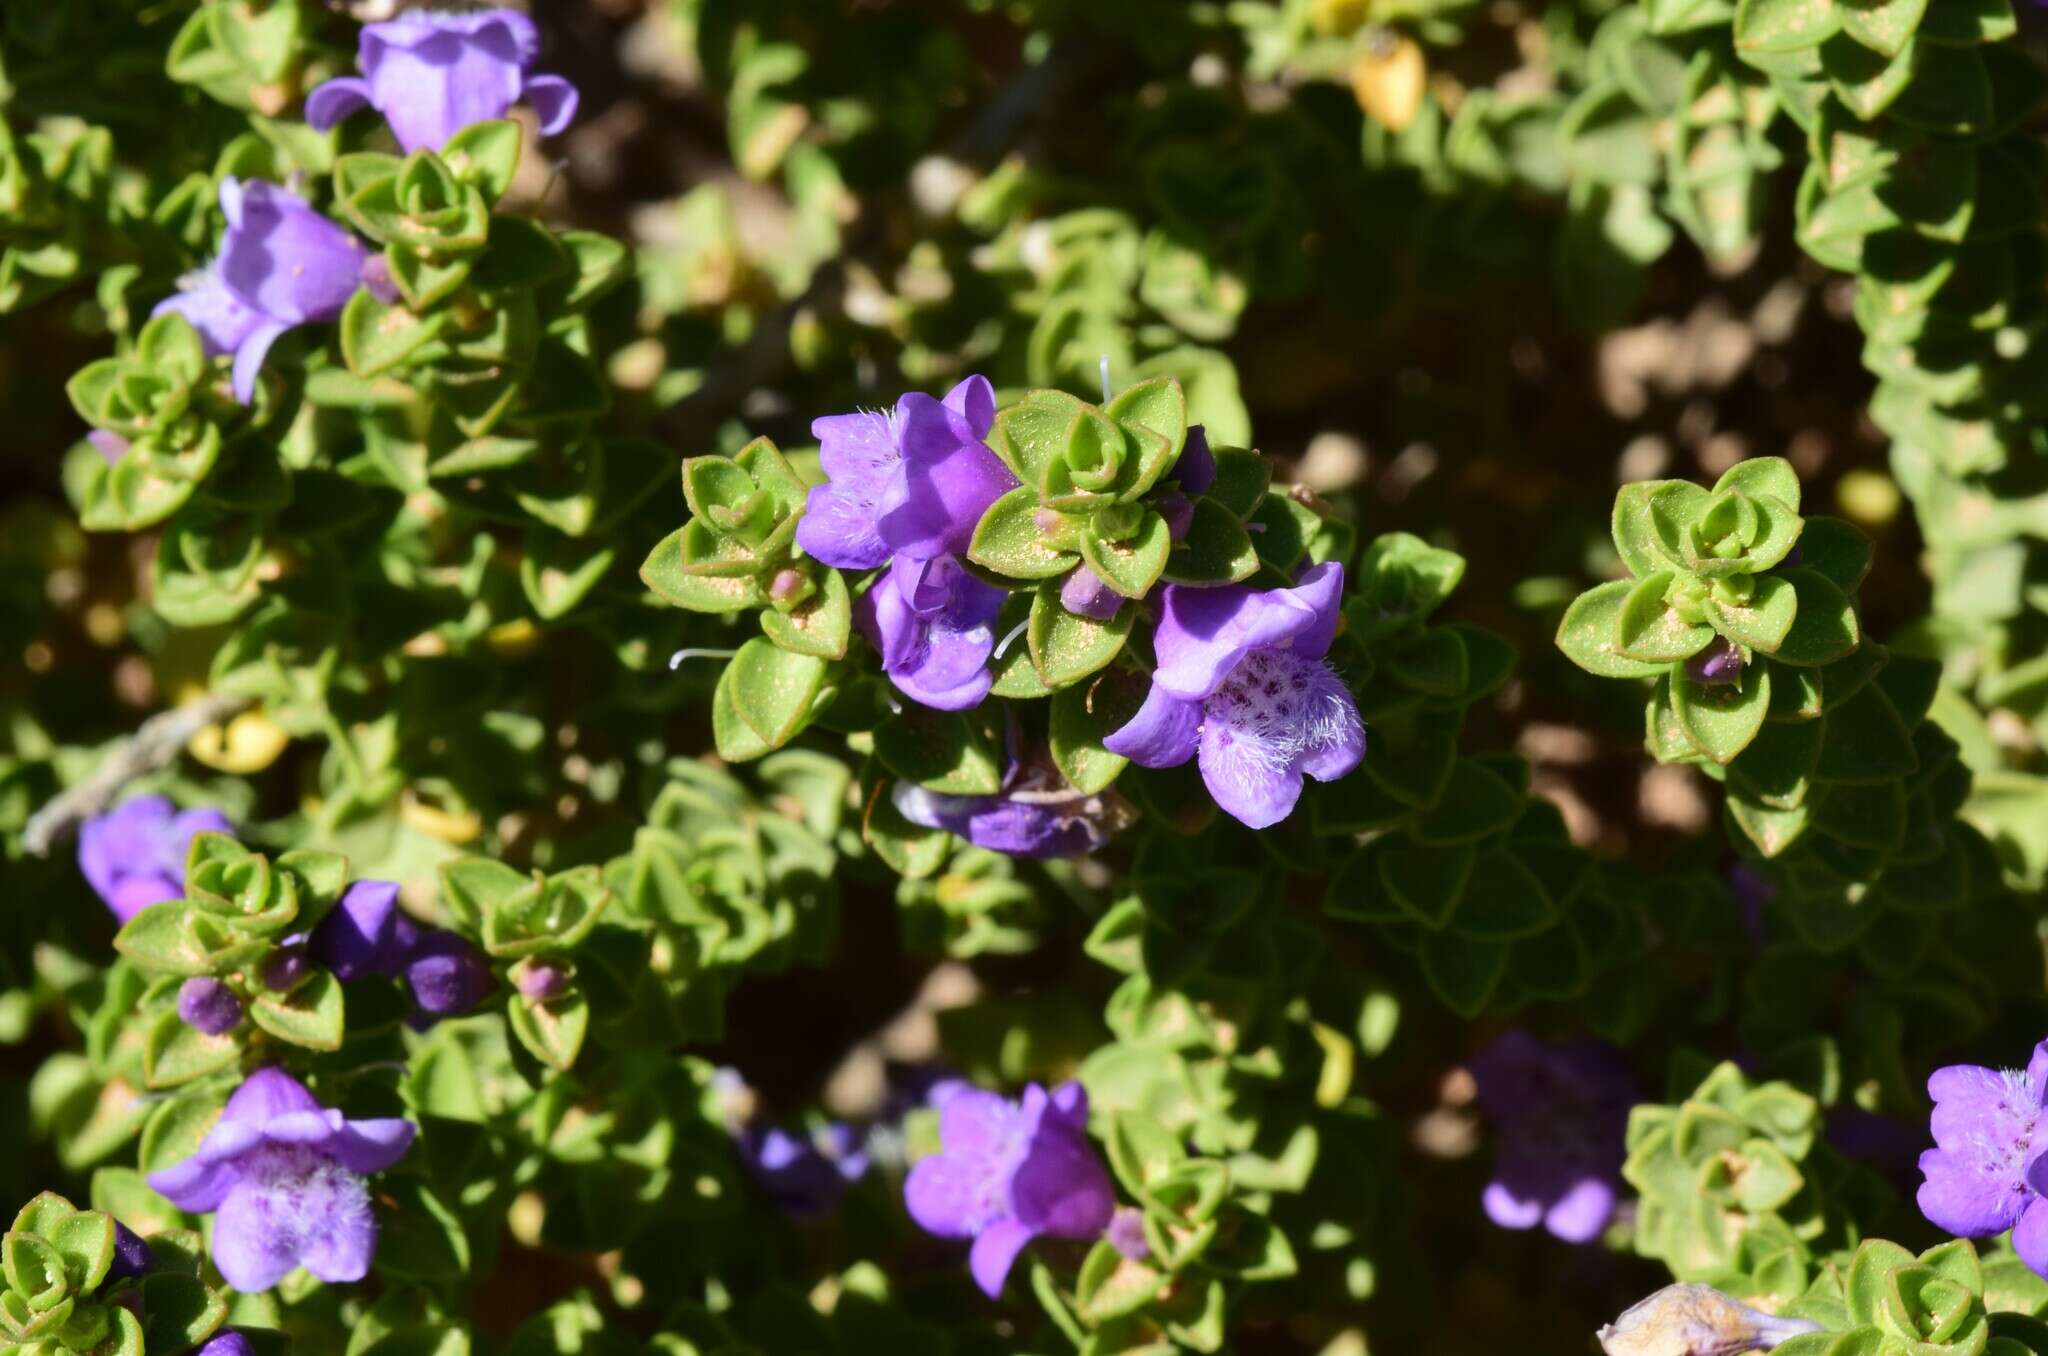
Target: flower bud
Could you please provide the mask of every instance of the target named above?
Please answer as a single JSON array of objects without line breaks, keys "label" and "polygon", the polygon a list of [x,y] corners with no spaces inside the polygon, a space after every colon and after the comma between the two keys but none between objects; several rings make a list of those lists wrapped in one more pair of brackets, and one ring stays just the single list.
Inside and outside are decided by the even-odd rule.
[{"label": "flower bud", "polygon": [[274,992],[285,992],[297,986],[304,978],[310,966],[303,945],[291,944],[277,948],[262,962],[259,978],[264,986]]},{"label": "flower bud", "polygon": [[408,955],[403,972],[416,1002],[423,1011],[437,1017],[456,1016],[470,1012],[479,1005],[495,985],[489,964],[482,952],[464,938],[444,930],[432,930],[420,938]]},{"label": "flower bud", "polygon": [[568,967],[560,962],[530,957],[516,968],[512,977],[515,986],[523,997],[532,1002],[542,1002],[557,997],[567,990],[572,981],[572,973]]},{"label": "flower bud", "polygon": [[1686,674],[1694,683],[1712,686],[1733,685],[1740,682],[1745,665],[1741,652],[1724,638],[1716,637],[1709,645],[1686,662]]},{"label": "flower bud", "polygon": [[180,1018],[189,1026],[205,1035],[218,1036],[230,1031],[240,1023],[243,1013],[242,1004],[226,984],[214,977],[197,976],[185,980],[179,991],[177,1007]]}]

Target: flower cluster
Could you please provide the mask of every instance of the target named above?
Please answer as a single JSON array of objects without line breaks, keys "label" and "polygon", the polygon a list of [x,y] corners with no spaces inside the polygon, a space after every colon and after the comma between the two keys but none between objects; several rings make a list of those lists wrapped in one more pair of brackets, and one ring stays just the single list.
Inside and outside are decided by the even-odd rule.
[{"label": "flower cluster", "polygon": [[2048,1278],[2048,1164],[2043,1163],[2044,1144],[2036,1142],[2037,1124],[2048,1101],[2048,1040],[2036,1045],[2025,1070],[2000,1070],[1972,1065],[1951,1065],[1934,1071],[1926,1087],[1934,1103],[1930,1127],[1935,1146],[1920,1154],[1919,1167],[1924,1179],[1916,1194],[1920,1211],[1936,1226],[1965,1239],[1987,1237],[2011,1230],[2014,1251],[2038,1274]]}]

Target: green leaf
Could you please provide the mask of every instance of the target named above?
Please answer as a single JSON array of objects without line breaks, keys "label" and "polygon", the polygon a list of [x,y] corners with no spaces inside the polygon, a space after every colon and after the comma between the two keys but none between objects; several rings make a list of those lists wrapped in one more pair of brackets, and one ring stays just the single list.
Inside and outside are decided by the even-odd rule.
[{"label": "green leaf", "polygon": [[1612,538],[1618,554],[1632,577],[1641,578],[1682,565],[1682,560],[1666,557],[1659,545],[1650,507],[1653,496],[1667,485],[1687,482],[1647,481],[1626,484],[1616,496],[1610,524]]},{"label": "green leaf", "polygon": [[1418,842],[1435,845],[1471,842],[1504,830],[1518,818],[1527,804],[1524,794],[1484,763],[1467,758],[1456,763],[1446,789],[1434,808],[1417,823]]},{"label": "green leaf", "polygon": [[761,607],[768,601],[754,574],[716,575],[699,572],[686,561],[685,543],[700,524],[693,520],[657,543],[640,569],[640,580],[666,601],[689,610],[708,613],[729,613]]},{"label": "green leaf", "polygon": [[1801,606],[1801,598],[1791,583],[1774,575],[1751,575],[1752,596],[1745,605],[1731,605],[1710,592],[1706,603],[1715,628],[1731,642],[1768,654],[1775,654],[1783,644],[1794,623]]},{"label": "green leaf", "polygon": [[365,289],[354,293],[341,315],[338,332],[343,359],[356,376],[368,379],[401,366],[425,345],[439,338],[452,313],[440,310],[424,318],[401,305],[381,303]]},{"label": "green leaf", "polygon": [[74,1293],[88,1293],[98,1288],[114,1258],[115,1230],[113,1218],[96,1211],[79,1211],[53,1225],[43,1235],[61,1257],[68,1286]]},{"label": "green leaf", "polygon": [[1768,496],[1777,499],[1796,515],[1801,501],[1801,485],[1797,474],[1786,459],[1772,456],[1750,458],[1736,463],[1716,481],[1711,493],[1718,494],[1729,489],[1739,489],[1752,498]]},{"label": "green leaf", "polygon": [[875,755],[894,776],[937,792],[955,795],[993,795],[1000,789],[1002,770],[998,752],[965,713],[939,711],[909,702],[902,713],[885,721],[874,730]]},{"label": "green leaf", "polygon": [[1424,926],[1433,930],[1445,927],[1462,901],[1479,853],[1469,843],[1440,846],[1421,846],[1409,848],[1390,848],[1377,854],[1379,882],[1390,898]]},{"label": "green leaf", "polygon": [[1840,30],[1841,22],[1837,4],[1832,0],[1741,0],[1737,7],[1733,30],[1736,48],[1740,55],[1785,53],[1815,47]]},{"label": "green leaf", "polygon": [[1877,685],[1869,682],[1847,700],[1838,704],[1831,699],[1825,715],[1825,737],[1815,775],[1821,782],[1878,783],[1911,774],[1919,765],[1909,732],[1894,705]]},{"label": "green leaf", "polygon": [[233,1066],[241,1057],[241,1044],[232,1033],[213,1036],[202,1034],[182,1021],[174,1009],[158,1014],[148,1028],[142,1051],[145,1082],[152,1088],[172,1088]]},{"label": "green leaf", "polygon": [[968,559],[1000,575],[1023,580],[1052,578],[1068,572],[1079,558],[1075,551],[1050,545],[1046,529],[1040,526],[1042,516],[1057,526],[1065,523],[1065,516],[1040,506],[1037,491],[1028,484],[1007,492],[986,510],[976,526],[968,550]]},{"label": "green leaf", "polygon": [[1819,667],[1846,657],[1862,644],[1859,623],[1847,596],[1825,575],[1814,569],[1800,567],[1781,570],[1779,576],[1796,595],[1796,620],[1782,643],[1772,654],[1779,663],[1807,667]]},{"label": "green leaf", "polygon": [[256,1025],[278,1039],[316,1050],[338,1050],[342,1043],[344,1027],[344,998],[340,982],[327,970],[320,970],[304,983],[287,994],[262,993],[251,1001],[248,1015]]},{"label": "green leaf", "polygon": [[1622,657],[1647,664],[1666,665],[1690,658],[1713,640],[1715,632],[1709,624],[1688,624],[1664,601],[1675,577],[1671,571],[1663,571],[1635,582],[1619,608],[1616,648]]},{"label": "green leaf", "polygon": [[1595,676],[1615,678],[1649,678],[1661,675],[1668,666],[1629,659],[1620,652],[1619,641],[1621,613],[1636,586],[1631,580],[1607,582],[1579,595],[1567,609],[1559,625],[1555,644],[1573,663]]},{"label": "green leaf", "polygon": [[495,205],[510,188],[519,163],[522,136],[519,126],[509,118],[470,124],[450,138],[438,151],[442,160],[457,179],[478,188],[488,204]]},{"label": "green leaf", "polygon": [[1465,693],[1470,677],[1470,664],[1464,640],[1456,630],[1445,627],[1427,629],[1408,637],[1391,640],[1378,655],[1384,673],[1409,688],[1435,696],[1451,696]]},{"label": "green leaf", "polygon": [[1169,582],[1193,586],[1231,584],[1250,578],[1258,569],[1259,559],[1251,537],[1238,517],[1220,501],[1205,496],[1195,501],[1187,535],[1178,543],[1172,545],[1163,568],[1163,577]]},{"label": "green leaf", "polygon": [[1165,437],[1170,446],[1170,458],[1177,458],[1185,441],[1188,422],[1186,399],[1178,379],[1170,376],[1151,378],[1126,388],[1104,407],[1104,413],[1114,420],[1136,424]]},{"label": "green leaf", "polygon": [[1092,795],[1107,789],[1127,767],[1128,760],[1103,748],[1103,738],[1128,722],[1142,704],[1146,689],[1143,683],[1125,680],[1122,674],[1108,673],[1091,682],[1064,688],[1053,695],[1050,707],[1049,741],[1051,754],[1061,773],[1077,791]]},{"label": "green leaf", "polygon": [[519,997],[507,1004],[508,1023],[521,1044],[538,1059],[551,1068],[565,1071],[574,1065],[588,1031],[590,1015],[588,1003],[581,992],[572,992],[539,1004]]},{"label": "green leaf", "polygon": [[190,907],[179,899],[151,905],[134,915],[114,938],[115,949],[146,971],[184,976],[212,974],[212,957],[207,948],[195,938],[189,920]]},{"label": "green leaf", "polygon": [[1107,622],[1072,615],[1061,603],[1057,583],[1042,584],[1032,600],[1027,636],[1031,662],[1044,684],[1055,691],[1081,680],[1108,665],[1120,653],[1133,625],[1138,608],[1124,607]]},{"label": "green leaf", "polygon": [[825,684],[829,666],[823,659],[784,650],[765,638],[755,638],[742,645],[721,677],[720,688],[727,691],[732,710],[764,746],[763,752],[786,745],[809,721]]},{"label": "green leaf", "polygon": [[1264,457],[1248,449],[1224,447],[1211,450],[1216,467],[1215,479],[1201,497],[1216,501],[1241,520],[1251,517],[1266,496],[1272,475],[1272,464]]},{"label": "green leaf", "polygon": [[1037,390],[1029,392],[1020,402],[1001,411],[997,417],[990,446],[1027,488],[1041,485],[1047,468],[1064,453],[1069,427],[1085,403],[1063,391]]},{"label": "green leaf", "polygon": [[1704,685],[1675,672],[1669,684],[1671,709],[1684,736],[1701,754],[1718,764],[1727,765],[1756,737],[1763,725],[1769,704],[1770,678],[1768,665],[1754,664],[1746,668],[1738,685]]},{"label": "green leaf", "polygon": [[1468,1019],[1478,1015],[1485,1007],[1507,969],[1510,957],[1509,943],[1464,937],[1450,932],[1427,933],[1420,948],[1423,975],[1431,990],[1457,1015]]},{"label": "green leaf", "polygon": [[1816,571],[1825,576],[1845,595],[1854,595],[1867,575],[1873,559],[1874,547],[1869,537],[1849,523],[1832,517],[1808,516],[1801,537],[1799,567]]},{"label": "green leaf", "polygon": [[851,637],[851,594],[843,574],[834,568],[819,571],[817,591],[801,605],[786,613],[769,606],[759,614],[763,633],[782,650],[829,660],[843,659]]},{"label": "green leaf", "polygon": [[1818,760],[1823,737],[1821,721],[1779,722],[1768,722],[1741,754],[1729,765],[1729,786],[1736,792],[1769,807],[1787,810],[1797,808],[1806,798]]},{"label": "green leaf", "polygon": [[1143,514],[1138,531],[1129,540],[1103,541],[1091,527],[1081,533],[1081,554],[1085,562],[1105,584],[1126,598],[1141,599],[1148,593],[1166,566],[1172,544],[1167,524],[1159,514],[1148,509]]},{"label": "green leaf", "polygon": [[206,1286],[199,1278],[159,1269],[144,1276],[139,1283],[143,1311],[147,1318],[143,1339],[149,1351],[173,1351],[190,1350],[214,1334],[225,1323],[229,1306],[225,1295]]}]

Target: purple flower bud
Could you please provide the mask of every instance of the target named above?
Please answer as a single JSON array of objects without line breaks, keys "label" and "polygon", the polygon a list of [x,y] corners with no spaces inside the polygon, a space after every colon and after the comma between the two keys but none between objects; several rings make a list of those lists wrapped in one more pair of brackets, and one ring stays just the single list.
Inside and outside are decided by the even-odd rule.
[{"label": "purple flower bud", "polygon": [[103,1283],[103,1288],[111,1288],[121,1280],[139,1277],[147,1272],[154,1264],[153,1254],[145,1241],[117,1220],[115,1224],[114,1256]]},{"label": "purple flower bud", "polygon": [[448,12],[414,9],[390,21],[366,25],[359,34],[358,63],[363,75],[330,80],[310,93],[306,103],[306,120],[323,132],[362,108],[373,107],[383,114],[404,151],[438,150],[467,126],[503,118],[512,105],[523,100],[538,113],[541,135],[551,136],[565,130],[576,114],[578,91],[561,76],[529,74],[539,52],[539,35],[529,17],[513,11]]},{"label": "purple flower bud", "polygon": [[394,881],[360,880],[350,885],[332,912],[314,929],[308,945],[311,956],[345,982],[371,976],[394,976],[399,972],[410,938],[405,935],[403,914],[398,905],[399,886]]},{"label": "purple flower bud", "polygon": [[573,978],[568,967],[558,962],[537,958],[529,958],[517,967],[513,975],[514,984],[522,996],[532,1002],[542,1002],[557,997],[568,989]]},{"label": "purple flower bud", "polygon": [[214,977],[198,976],[186,979],[180,987],[177,1003],[178,1015],[187,1025],[207,1036],[219,1036],[233,1029],[240,1023],[243,1013],[242,1003],[225,983]]},{"label": "purple flower bud", "polygon": [[1734,685],[1740,682],[1745,665],[1740,651],[1725,639],[1717,636],[1709,645],[1687,661],[1686,674],[1693,682],[1703,685]]},{"label": "purple flower bud", "polygon": [[1204,426],[1194,424],[1188,428],[1183,448],[1173,468],[1173,476],[1184,493],[1191,496],[1203,494],[1214,482],[1216,475],[1216,463],[1208,443]]},{"label": "purple flower bud", "polygon": [[198,832],[233,833],[232,826],[218,810],[207,808],[180,812],[163,796],[136,797],[84,822],[78,837],[78,859],[83,875],[122,923],[153,903],[182,898],[185,859]]},{"label": "purple flower bud", "polygon": [[129,440],[104,430],[92,430],[86,434],[86,439],[102,456],[110,466],[119,463],[125,455],[130,445]]},{"label": "purple flower bud", "polygon": [[199,1348],[194,1356],[256,1356],[256,1350],[253,1344],[242,1332],[234,1329],[222,1329]]},{"label": "purple flower bud", "polygon": [[440,928],[424,931],[405,959],[404,974],[419,1008],[436,1017],[458,1016],[470,1012],[496,987],[489,961],[475,945],[455,933]]},{"label": "purple flower bud", "polygon": [[892,788],[891,803],[906,820],[923,827],[945,829],[982,848],[1012,856],[1042,859],[1077,856],[1099,849],[1109,841],[1119,816],[1103,796],[1083,796],[1068,788],[1065,796],[1030,792],[984,796],[958,796],[935,792],[917,785],[899,782]]},{"label": "purple flower bud", "polygon": [[1176,544],[1184,540],[1191,528],[1194,511],[1193,502],[1180,490],[1168,489],[1159,496],[1153,506],[1168,526],[1170,541]]},{"label": "purple flower bud", "polygon": [[980,1089],[956,1091],[940,1110],[941,1152],[918,1161],[905,1183],[905,1203],[913,1219],[928,1232],[944,1237],[973,1238],[969,1268],[978,1286],[991,1298],[999,1297],[1008,1274],[1022,1249],[1039,1235],[1079,1240],[1099,1237],[1110,1224],[1115,1204],[1115,1188],[1087,1136],[1087,1094],[1079,1082],[1067,1082],[1049,1093],[1034,1083],[1017,1102]]},{"label": "purple flower bud", "polygon": [[265,987],[274,992],[286,992],[300,983],[310,968],[304,945],[293,942],[279,947],[263,960],[259,977]]},{"label": "purple flower bud", "polygon": [[182,291],[158,305],[152,314],[181,313],[197,330],[209,356],[233,354],[233,390],[238,401],[249,404],[267,351],[283,333],[302,324],[333,322],[358,288],[367,250],[353,236],[286,188],[262,181],[243,182],[231,177],[222,180],[219,201],[229,224],[216,259],[207,271],[186,280]]},{"label": "purple flower bud", "polygon": [[1087,564],[1083,563],[1073,567],[1062,584],[1060,596],[1063,607],[1070,613],[1100,621],[1113,620],[1125,600],[1122,595],[1112,590]]},{"label": "purple flower bud", "polygon": [[[417,1131],[403,1119],[352,1120],[320,1104],[306,1087],[278,1068],[264,1068],[250,1075],[228,1102],[219,1120],[187,1160],[149,1175],[149,1184],[180,1210],[215,1214],[211,1243],[213,1261],[231,1286],[246,1293],[267,1290],[300,1265],[320,1280],[338,1284],[359,1280],[368,1273],[378,1233],[365,1176],[388,1168],[407,1152]],[[252,1356],[245,1347],[229,1344],[214,1356]]]},{"label": "purple flower bud", "polygon": [[1132,1261],[1145,1261],[1151,1256],[1150,1246],[1143,1227],[1144,1213],[1136,1207],[1122,1206],[1115,1210],[1105,1235],[1121,1256]]},{"label": "purple flower bud", "polygon": [[771,582],[769,592],[771,599],[777,602],[787,602],[797,597],[802,591],[806,582],[803,574],[794,569],[786,568],[777,572]]}]

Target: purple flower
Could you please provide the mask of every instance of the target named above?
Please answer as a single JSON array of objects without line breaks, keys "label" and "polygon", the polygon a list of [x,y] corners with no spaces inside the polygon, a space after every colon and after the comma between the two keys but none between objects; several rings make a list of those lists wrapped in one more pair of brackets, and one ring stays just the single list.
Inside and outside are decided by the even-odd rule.
[{"label": "purple flower", "polygon": [[399,885],[394,882],[364,879],[352,883],[334,909],[313,929],[308,946],[311,956],[345,982],[373,976],[394,976],[399,973],[407,951],[417,940],[418,930],[398,906]]},{"label": "purple flower", "polygon": [[1065,792],[1016,790],[988,796],[963,796],[938,793],[910,783],[897,783],[890,796],[897,811],[912,824],[949,831],[984,849],[1019,857],[1050,858],[1078,856],[1101,848],[1111,838],[1108,807],[1100,796],[1082,796],[1068,787]]},{"label": "purple flower", "polygon": [[1501,1228],[1528,1229],[1540,1223],[1555,1237],[1571,1243],[1586,1243],[1601,1235],[1614,1211],[1620,1185],[1628,1110],[1634,1100],[1634,1083],[1616,1050],[1596,1040],[1549,1046],[1518,1030],[1509,1030],[1480,1051],[1467,1065],[1476,1079],[1478,1107],[1497,1130],[1496,1170],[1481,1199],[1487,1215]]},{"label": "purple flower", "polygon": [[1940,1228],[1959,1237],[1985,1237],[2011,1229],[2013,1247],[2035,1273],[2048,1276],[2048,1205],[2042,1198],[2048,1179],[2040,1170],[2040,1148],[2033,1143],[2037,1119],[2048,1096],[2048,1040],[2037,1045],[2024,1072],[1958,1064],[1938,1069],[1928,1078],[1928,1091],[1935,1103],[1929,1126],[1936,1146],[1921,1153],[1918,1166],[1924,1178],[1916,1197],[1923,1216]]},{"label": "purple flower", "polygon": [[854,604],[854,621],[882,656],[882,668],[899,691],[918,703],[943,711],[973,708],[986,696],[994,680],[986,665],[995,647],[993,624],[1006,597],[1005,592],[970,575],[955,556],[897,559]]},{"label": "purple flower", "polygon": [[1686,664],[1687,676],[1697,684],[1714,686],[1739,684],[1745,665],[1741,652],[1724,638],[1717,636],[1708,646],[1690,658]]},{"label": "purple flower", "polygon": [[411,1146],[416,1128],[402,1118],[347,1120],[340,1111],[323,1107],[302,1084],[277,1068],[253,1072],[229,1100],[221,1117],[188,1160],[149,1175],[149,1184],[181,1210],[213,1214],[212,1258],[223,1276],[237,1291],[265,1291],[300,1265],[323,1282],[352,1282],[368,1274],[377,1236],[365,1177],[397,1162]]},{"label": "purple flower", "polygon": [[243,1333],[235,1329],[222,1329],[199,1348],[195,1356],[256,1356],[256,1347]]},{"label": "purple flower", "polygon": [[418,1008],[435,1017],[459,1016],[475,1009],[496,985],[488,959],[473,943],[453,932],[442,929],[427,929],[405,955],[404,974]]},{"label": "purple flower", "polygon": [[179,991],[177,1007],[180,1018],[187,1025],[207,1036],[219,1036],[238,1026],[243,1016],[242,1003],[230,988],[219,979],[207,976],[196,976],[184,980]]},{"label": "purple flower", "polygon": [[912,1218],[927,1231],[944,1237],[973,1238],[969,1269],[984,1294],[996,1298],[1017,1256],[1032,1239],[1042,1235],[1083,1241],[1101,1235],[1112,1219],[1115,1203],[1114,1187],[1086,1135],[1087,1095],[1081,1084],[1069,1081],[1050,1093],[1033,1083],[1018,1103],[981,1089],[955,1091],[940,1108],[941,1152],[916,1163],[905,1185],[905,1201]]},{"label": "purple flower", "polygon": [[735,1137],[735,1147],[748,1172],[783,1213],[793,1219],[815,1219],[833,1211],[848,1184],[859,1180],[868,1171],[869,1161],[855,1129],[837,1121],[813,1136],[795,1135],[777,1127],[748,1126]]},{"label": "purple flower", "polygon": [[180,812],[163,796],[144,796],[128,800],[106,813],[85,820],[78,841],[78,863],[88,882],[123,923],[151,904],[182,898],[185,861],[194,837],[201,832],[233,833],[233,827],[217,809],[203,808]]},{"label": "purple flower", "polygon": [[322,132],[367,106],[383,114],[404,151],[438,150],[465,127],[503,118],[512,105],[523,100],[535,108],[543,135],[557,135],[573,121],[579,100],[576,88],[560,76],[529,74],[539,52],[539,34],[529,17],[513,11],[441,12],[414,9],[390,21],[366,25],[359,34],[358,63],[363,76],[332,79],[312,91],[306,102],[306,121]]},{"label": "purple flower", "polygon": [[1366,733],[1351,695],[1323,658],[1334,637],[1343,582],[1343,567],[1333,562],[1311,567],[1293,589],[1258,591],[1242,585],[1203,589],[1167,585],[1154,638],[1157,665],[1146,700],[1134,718],[1104,739],[1105,747],[1144,767],[1170,767],[1197,756],[1204,781],[1218,805],[1251,828],[1265,828],[1287,817],[1300,797],[1304,775],[1328,782],[1351,772],[1365,756]]},{"label": "purple flower", "polygon": [[209,268],[185,281],[183,291],[159,304],[153,314],[177,312],[196,328],[209,356],[233,353],[233,388],[237,399],[247,405],[268,350],[283,333],[299,325],[334,321],[357,288],[369,251],[350,234],[286,188],[262,181],[242,182],[230,176],[222,181],[219,201],[229,224],[218,256]]},{"label": "purple flower", "polygon": [[982,513],[1019,482],[983,442],[994,420],[994,391],[986,378],[976,375],[959,382],[941,402],[919,391],[903,394],[890,414],[867,411],[818,418],[812,425],[827,483],[810,488],[797,542],[813,557],[841,569],[866,570],[885,564],[964,553]]}]

